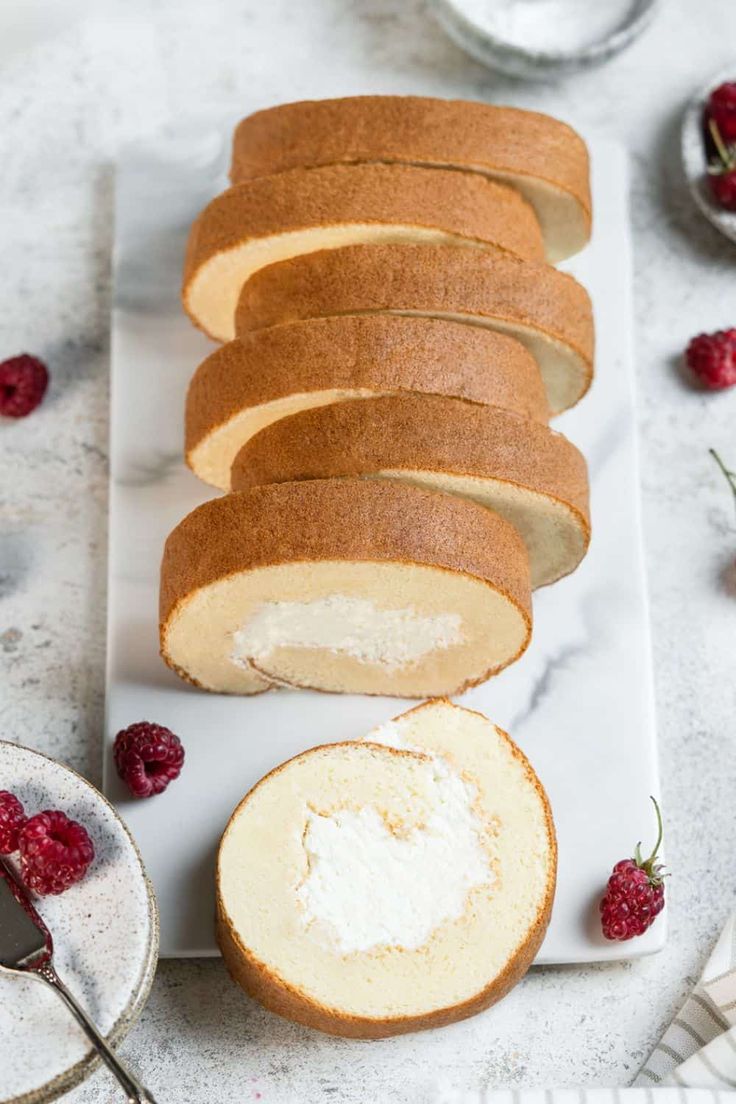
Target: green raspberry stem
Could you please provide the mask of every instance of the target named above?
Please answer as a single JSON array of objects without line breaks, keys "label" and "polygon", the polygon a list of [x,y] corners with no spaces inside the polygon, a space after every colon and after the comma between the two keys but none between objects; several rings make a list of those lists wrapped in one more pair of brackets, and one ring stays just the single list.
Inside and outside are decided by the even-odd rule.
[{"label": "green raspberry stem", "polygon": [[710,448],[709,452],[714,459],[726,479],[733,494],[735,507],[736,507],[736,473],[727,467],[718,453],[714,448]]},{"label": "green raspberry stem", "polygon": [[729,172],[734,166],[734,157],[724,142],[717,125],[713,119],[710,119],[708,123],[709,131],[719,157],[724,168]]},{"label": "green raspberry stem", "polygon": [[654,806],[657,818],[658,832],[656,842],[651,854],[645,861],[641,856],[641,841],[635,846],[634,861],[638,867],[646,873],[652,885],[656,885],[662,882],[662,867],[656,865],[659,850],[663,837],[663,824],[660,807],[652,795],[650,798]]},{"label": "green raspberry stem", "polygon": [[660,808],[655,798],[651,795],[651,800],[654,806],[657,818],[658,828],[658,833],[656,843],[646,865],[651,866],[657,857],[657,854],[663,838],[663,822]]}]

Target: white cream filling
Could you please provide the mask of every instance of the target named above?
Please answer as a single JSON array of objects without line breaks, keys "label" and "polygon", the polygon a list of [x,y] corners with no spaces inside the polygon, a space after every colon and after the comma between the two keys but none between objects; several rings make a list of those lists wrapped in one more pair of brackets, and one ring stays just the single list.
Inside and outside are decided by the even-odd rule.
[{"label": "white cream filling", "polygon": [[462,643],[461,616],[455,613],[425,615],[412,608],[381,609],[368,599],[333,593],[307,602],[266,602],[259,606],[242,628],[233,634],[232,662],[246,666],[249,660],[264,660],[278,648],[318,648],[353,657],[362,662],[380,665],[389,670],[399,669],[417,661],[430,652]]},{"label": "white cream filling", "polygon": [[400,750],[420,751],[408,743],[403,736],[403,726],[398,718],[374,727],[363,737],[361,742],[377,743]]},{"label": "white cream filling", "polygon": [[468,896],[475,887],[492,883],[495,877],[482,841],[483,826],[472,806],[477,793],[439,757],[426,756],[427,781],[434,797],[432,810],[421,825],[404,832],[392,830],[376,808],[370,805],[356,811],[344,809],[325,815],[309,810],[302,842],[308,866],[307,875],[296,889],[304,923],[316,937],[341,953],[367,952],[378,947],[398,947],[412,951],[426,944],[436,929],[464,915]]}]

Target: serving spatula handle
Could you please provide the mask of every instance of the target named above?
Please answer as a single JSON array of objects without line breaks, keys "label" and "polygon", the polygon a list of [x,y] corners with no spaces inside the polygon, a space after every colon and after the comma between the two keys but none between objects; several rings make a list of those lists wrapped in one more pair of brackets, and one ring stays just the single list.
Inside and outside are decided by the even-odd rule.
[{"label": "serving spatula handle", "polygon": [[153,1097],[115,1055],[91,1020],[59,977],[52,965],[48,962],[28,971],[28,975],[37,977],[45,982],[58,993],[69,1009],[92,1044],[99,1056],[126,1092],[129,1104],[156,1104]]}]

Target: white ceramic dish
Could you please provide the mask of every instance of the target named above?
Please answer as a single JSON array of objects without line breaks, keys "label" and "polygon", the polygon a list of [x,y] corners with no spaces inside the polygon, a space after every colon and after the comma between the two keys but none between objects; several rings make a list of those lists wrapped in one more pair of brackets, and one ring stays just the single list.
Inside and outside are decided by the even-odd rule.
[{"label": "white ceramic dish", "polygon": [[[660,0],[631,0],[627,8],[611,14],[608,33],[583,46],[564,48],[540,48],[510,41],[488,30],[473,14],[473,7],[462,0],[430,0],[430,6],[439,22],[450,37],[465,51],[491,69],[524,79],[542,81],[595,67],[609,60],[633,43],[648,27],[657,11]],[[528,4],[530,0],[518,0],[519,4]]]},{"label": "white ceramic dish", "polygon": [[707,84],[702,87],[689,103],[684,114],[681,133],[681,148],[683,169],[688,186],[695,203],[711,224],[732,241],[736,241],[736,213],[725,210],[715,201],[708,185],[706,156],[703,133],[703,111],[710,93],[723,82],[731,80],[736,81],[736,63],[725,69],[721,69],[711,77]]},{"label": "white ceramic dish", "polygon": [[[36,904],[54,939],[54,958],[58,973],[83,1004],[110,1044],[119,1043],[142,1011],[154,977],[158,952],[158,920],[155,898],[133,839],[113,808],[91,784],[66,767],[34,751],[6,742],[0,742],[0,788],[17,793],[29,814],[56,807],[86,825],[95,844],[96,858],[86,878],[61,896],[39,898]],[[99,1063],[78,1026],[59,998],[38,980],[0,974],[0,1104],[41,1104],[58,1096],[84,1079]]]},{"label": "white ceramic dish", "polygon": [[[165,535],[187,512],[213,494],[186,469],[181,458],[184,396],[191,371],[212,346],[185,319],[179,303],[180,266],[188,227],[200,207],[224,184],[225,123],[212,130],[202,127],[176,139],[128,153],[119,166],[116,221],[117,243],[112,361],[112,426],[106,789],[138,838],[157,892],[162,918],[162,954],[172,956],[214,954],[213,864],[217,842],[232,809],[256,780],[278,763],[314,744],[359,736],[411,704],[402,700],[281,691],[246,699],[200,693],[179,680],[158,657],[157,620],[158,567]],[[644,937],[624,946],[603,941],[595,903],[614,861],[629,855],[640,834],[647,840],[655,827],[648,795],[658,790],[648,625],[639,519],[631,331],[631,282],[625,157],[620,147],[596,138],[591,142],[596,229],[593,244],[570,266],[591,290],[598,318],[598,377],[588,398],[555,424],[586,452],[591,468],[594,537],[588,558],[573,576],[536,594],[534,640],[522,661],[462,699],[507,729],[527,752],[551,795],[560,841],[559,886],[553,921],[539,959],[548,963],[592,961],[651,953],[665,943],[664,917]],[[187,760],[181,777],[160,797],[140,802],[129,800],[113,769],[110,751],[116,730],[142,718],[157,721],[174,729],[186,745]]]}]

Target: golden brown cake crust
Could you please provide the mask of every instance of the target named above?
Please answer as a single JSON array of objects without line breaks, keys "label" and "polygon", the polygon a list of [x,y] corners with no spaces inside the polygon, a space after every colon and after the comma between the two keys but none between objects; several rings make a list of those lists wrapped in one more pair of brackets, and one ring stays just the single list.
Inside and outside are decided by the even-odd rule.
[{"label": "golden brown cake crust", "polygon": [[562,434],[497,408],[468,403],[443,396],[406,394],[350,401],[303,411],[264,428],[241,449],[232,465],[232,489],[243,490],[266,483],[375,473],[382,470],[427,470],[500,479],[552,497],[574,508],[585,530],[589,531],[589,512],[587,466],[583,456]]},{"label": "golden brown cake crust", "polygon": [[398,245],[359,245],[315,252],[271,265],[254,274],[244,285],[236,312],[236,331],[239,335],[256,329],[303,318],[393,310],[476,314],[536,327],[572,348],[592,371],[594,340],[592,309],[588,293],[577,281],[547,264],[535,263],[498,253],[441,246]]},{"label": "golden brown cake crust", "polygon": [[[496,726],[497,731],[508,744],[512,754],[522,765],[528,780],[536,791],[543,805],[551,858],[545,895],[534,924],[504,969],[490,984],[469,1000],[425,1015],[378,1018],[361,1017],[346,1014],[319,1002],[300,989],[288,983],[244,946],[230,922],[221,894],[219,861],[216,873],[216,934],[226,967],[234,981],[268,1009],[286,1018],[329,1034],[347,1037],[377,1039],[447,1025],[479,1013],[503,998],[526,974],[541,946],[551,918],[556,886],[557,844],[551,809],[546,792],[528,760],[506,732]],[[255,790],[289,764],[285,762],[260,780],[232,813],[230,824]],[[414,708],[420,710],[433,703],[426,702]]]},{"label": "golden brown cake crust", "polygon": [[199,267],[216,254],[252,238],[342,223],[395,223],[439,229],[529,258],[543,258],[541,231],[531,206],[510,188],[477,176],[443,169],[431,174],[413,166],[391,165],[330,166],[312,170],[298,168],[233,187],[211,201],[194,222],[189,236],[184,271],[184,292]]},{"label": "golden brown cake crust", "polygon": [[[474,576],[504,594],[518,608],[530,632],[531,600],[527,551],[520,536],[509,523],[481,505],[454,496],[397,484],[347,479],[275,484],[210,500],[185,517],[167,538],[162,559],[159,611],[162,643],[167,624],[181,602],[195,591],[225,577],[254,568],[284,563],[339,559],[359,562],[388,561],[417,563]],[[162,647],[164,661],[176,668]]]},{"label": "golden brown cake crust", "polygon": [[585,143],[573,129],[556,119],[535,112],[468,101],[405,96],[364,96],[286,104],[254,113],[241,121],[234,134],[231,178],[235,182],[292,168],[367,161],[445,163],[541,179],[575,197],[590,223],[589,159]]},{"label": "golden brown cake crust", "polygon": [[550,418],[546,395],[538,368],[531,354],[512,337],[439,319],[377,316],[373,317],[340,317],[309,320],[250,333],[217,349],[198,368],[190,384],[186,403],[186,450],[188,455],[199,442],[242,410],[292,395],[327,390],[416,391],[449,395],[510,410],[544,424]]}]

